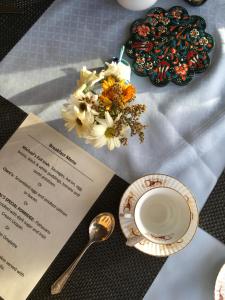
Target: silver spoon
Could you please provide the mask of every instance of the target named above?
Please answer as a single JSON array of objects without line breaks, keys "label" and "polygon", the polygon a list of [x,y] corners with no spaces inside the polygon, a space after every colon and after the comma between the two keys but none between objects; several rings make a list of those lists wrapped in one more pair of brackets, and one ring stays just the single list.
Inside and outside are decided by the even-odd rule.
[{"label": "silver spoon", "polygon": [[84,254],[91,245],[96,242],[101,242],[106,240],[109,238],[113,231],[115,226],[115,221],[114,216],[110,213],[106,212],[98,215],[93,219],[89,227],[89,242],[81,253],[74,261],[58,279],[52,284],[51,289],[51,293],[52,295],[60,293],[64,287],[66,283],[72,274],[77,265]]}]

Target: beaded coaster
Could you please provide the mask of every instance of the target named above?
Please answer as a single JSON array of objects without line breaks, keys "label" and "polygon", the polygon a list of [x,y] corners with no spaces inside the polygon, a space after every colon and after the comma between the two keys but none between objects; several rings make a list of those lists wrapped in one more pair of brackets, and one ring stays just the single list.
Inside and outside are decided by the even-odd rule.
[{"label": "beaded coaster", "polygon": [[157,86],[164,86],[171,81],[178,85],[185,85],[190,82],[195,74],[204,72],[210,64],[210,60],[208,53],[214,46],[213,36],[205,32],[206,24],[205,20],[199,16],[189,16],[187,11],[183,8],[179,6],[174,6],[167,11],[162,8],[154,8],[149,11],[144,19],[139,19],[134,22],[131,27],[131,36],[126,45],[126,52],[128,56],[134,59],[133,66],[133,70],[137,75],[144,76],[149,76],[151,82]]}]

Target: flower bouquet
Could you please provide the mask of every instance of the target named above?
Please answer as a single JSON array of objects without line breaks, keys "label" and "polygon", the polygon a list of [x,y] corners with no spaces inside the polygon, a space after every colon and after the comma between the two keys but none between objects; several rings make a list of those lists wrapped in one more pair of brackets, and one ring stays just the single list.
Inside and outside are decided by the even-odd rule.
[{"label": "flower bouquet", "polygon": [[62,115],[65,121],[65,126],[70,132],[74,128],[79,138],[84,138],[86,143],[90,144],[97,148],[107,145],[109,150],[128,144],[128,136],[138,135],[140,142],[144,142],[144,132],[145,126],[139,120],[141,115],[145,110],[145,105],[139,104],[133,104],[136,94],[135,87],[129,82],[130,76],[130,66],[121,62],[106,63],[106,68],[100,72],[90,71],[84,66],[80,73],[80,79],[78,80],[76,89],[62,109]]}]

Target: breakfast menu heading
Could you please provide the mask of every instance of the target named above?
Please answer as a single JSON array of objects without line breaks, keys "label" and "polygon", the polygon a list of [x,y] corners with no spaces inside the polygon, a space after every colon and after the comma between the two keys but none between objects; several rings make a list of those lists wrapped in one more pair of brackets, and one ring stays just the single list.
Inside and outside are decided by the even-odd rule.
[{"label": "breakfast menu heading", "polygon": [[0,296],[6,300],[25,300],[32,290],[95,201],[113,176],[113,172],[80,148],[65,138],[34,115],[30,114],[0,152],[0,246]]}]

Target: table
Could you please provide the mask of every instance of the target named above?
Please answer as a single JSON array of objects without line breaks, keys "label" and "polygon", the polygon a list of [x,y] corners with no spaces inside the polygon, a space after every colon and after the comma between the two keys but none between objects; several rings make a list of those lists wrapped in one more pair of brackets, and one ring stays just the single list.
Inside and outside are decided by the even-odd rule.
[{"label": "table", "polygon": [[[101,1],[97,0],[66,1],[56,0],[32,28],[1,63],[0,68],[0,93],[5,97],[28,112],[32,111],[40,116],[51,125],[84,148],[93,155],[108,165],[122,177],[130,182],[146,173],[160,172],[175,176],[189,186],[197,197],[199,209],[203,206],[218,177],[225,166],[225,158],[223,154],[223,146],[225,139],[224,102],[224,76],[225,6],[222,0],[212,1],[208,0],[202,7],[194,8],[180,1],[160,0],[155,4],[166,8],[180,4],[188,9],[190,14],[202,15],[208,24],[207,31],[215,36],[216,46],[212,54],[212,65],[205,74],[195,79],[188,86],[180,88],[170,85],[162,89],[151,86],[148,80],[132,75],[132,82],[137,86],[138,92],[137,102],[144,102],[148,107],[149,112],[145,118],[146,123],[151,125],[146,131],[146,139],[144,145],[139,145],[133,140],[127,149],[122,148],[112,154],[103,149],[99,151],[91,148],[76,138],[73,134],[69,134],[65,131],[60,115],[60,108],[74,87],[80,67],[85,64],[91,68],[99,66],[109,57],[117,54],[121,45],[128,36],[129,23],[142,16],[143,12],[130,12],[118,6],[114,0]],[[156,300],[184,299],[203,300],[212,299],[212,294],[215,276],[225,258],[225,246],[203,231],[199,229],[192,243],[183,251],[168,259],[146,295],[145,299]],[[214,11],[216,19],[210,14]],[[201,247],[201,257],[198,253]]]}]

